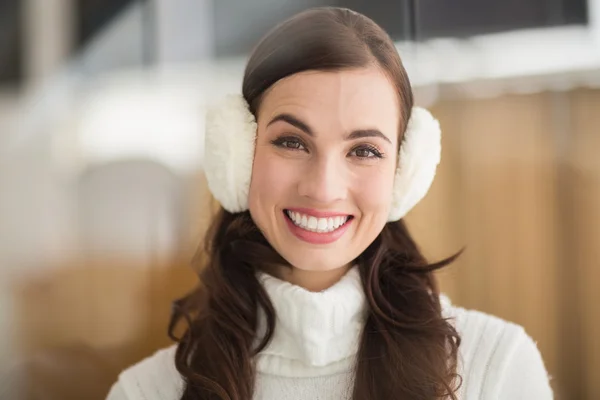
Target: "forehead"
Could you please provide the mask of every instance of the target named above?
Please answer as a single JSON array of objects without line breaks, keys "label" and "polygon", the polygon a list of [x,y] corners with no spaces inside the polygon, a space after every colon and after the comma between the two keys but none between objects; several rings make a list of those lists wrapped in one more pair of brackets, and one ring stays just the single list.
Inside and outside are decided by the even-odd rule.
[{"label": "forehead", "polygon": [[378,68],[368,68],[328,72],[316,71],[308,71],[292,75],[277,82],[265,94],[259,112],[259,122],[270,119],[281,113],[291,113],[311,125],[317,130],[335,130],[343,131],[356,129],[373,128],[379,129],[390,138],[397,136],[400,116],[399,97],[394,86],[385,74]]}]

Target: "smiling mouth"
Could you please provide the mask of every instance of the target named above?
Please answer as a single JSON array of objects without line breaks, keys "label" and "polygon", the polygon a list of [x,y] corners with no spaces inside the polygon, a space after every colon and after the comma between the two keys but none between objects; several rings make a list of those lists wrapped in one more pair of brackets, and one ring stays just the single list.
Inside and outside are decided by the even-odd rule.
[{"label": "smiling mouth", "polygon": [[355,217],[350,215],[320,218],[313,216],[289,210],[284,210],[285,216],[296,226],[307,231],[317,233],[328,233],[336,231],[345,225]]}]

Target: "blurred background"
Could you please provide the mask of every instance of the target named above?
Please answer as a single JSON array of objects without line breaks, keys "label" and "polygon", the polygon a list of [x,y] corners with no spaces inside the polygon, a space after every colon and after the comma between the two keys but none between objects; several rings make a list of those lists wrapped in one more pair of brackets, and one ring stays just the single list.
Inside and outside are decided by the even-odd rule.
[{"label": "blurred background", "polygon": [[600,0],[338,0],[0,0],[0,399],[103,399],[120,370],[170,343],[165,333],[172,301],[194,286],[197,279],[189,263],[213,210],[202,171],[204,105],[227,92],[239,92],[245,60],[257,40],[277,22],[305,8],[324,5],[345,6],[368,15],[385,28],[395,40],[414,87],[418,105],[429,107],[440,120],[444,131],[442,162],[432,190],[406,219],[426,254],[431,260],[447,257],[466,245],[466,254],[439,275],[442,287],[455,304],[488,312],[523,325],[541,349],[558,399],[600,399],[600,236]]}]

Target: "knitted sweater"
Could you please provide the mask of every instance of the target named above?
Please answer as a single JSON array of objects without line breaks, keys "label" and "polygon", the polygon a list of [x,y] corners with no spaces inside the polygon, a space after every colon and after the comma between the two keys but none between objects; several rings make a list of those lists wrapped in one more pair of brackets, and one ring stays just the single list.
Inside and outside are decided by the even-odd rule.
[{"label": "knitted sweater", "polygon": [[[255,400],[342,400],[351,398],[353,379],[352,369],[366,315],[366,302],[357,268],[352,268],[337,284],[322,292],[311,292],[263,273],[258,276],[271,299],[277,314],[276,328],[272,341],[256,358]],[[459,372],[464,380],[457,397],[462,400],[545,400],[553,398],[548,376],[536,344],[522,327],[487,314],[454,306],[446,296],[441,295],[443,317],[450,317],[462,339],[459,349]],[[158,352],[121,373],[106,400],[179,400],[184,382],[174,366],[175,345]]]}]

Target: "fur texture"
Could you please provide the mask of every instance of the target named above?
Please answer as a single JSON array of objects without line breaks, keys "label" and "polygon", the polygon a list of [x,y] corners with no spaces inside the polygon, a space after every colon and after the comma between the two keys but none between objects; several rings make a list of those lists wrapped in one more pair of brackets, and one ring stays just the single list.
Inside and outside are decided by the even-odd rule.
[{"label": "fur texture", "polygon": [[438,121],[425,109],[418,107],[414,107],[400,147],[398,165],[395,176],[391,210],[387,222],[396,221],[404,217],[427,193],[434,179],[441,156],[441,130]]},{"label": "fur texture", "polygon": [[214,197],[227,211],[235,213],[244,211],[248,209],[248,198],[254,154],[257,125],[254,117],[249,110],[247,103],[243,97],[238,95],[228,95],[219,103],[207,111],[206,120],[204,168],[209,188]]}]

